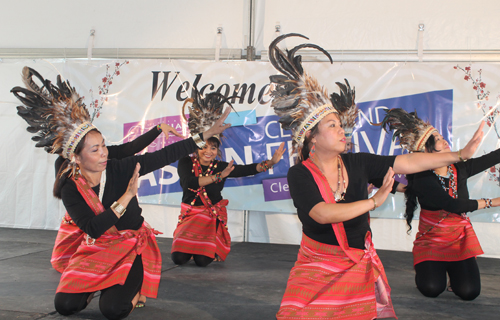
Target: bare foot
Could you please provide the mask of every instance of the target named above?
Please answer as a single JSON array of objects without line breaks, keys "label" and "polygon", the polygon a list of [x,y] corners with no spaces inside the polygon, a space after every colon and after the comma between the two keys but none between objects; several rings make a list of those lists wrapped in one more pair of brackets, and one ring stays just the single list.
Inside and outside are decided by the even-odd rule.
[{"label": "bare foot", "polygon": [[215,255],[214,262],[220,262],[223,260],[217,255]]}]

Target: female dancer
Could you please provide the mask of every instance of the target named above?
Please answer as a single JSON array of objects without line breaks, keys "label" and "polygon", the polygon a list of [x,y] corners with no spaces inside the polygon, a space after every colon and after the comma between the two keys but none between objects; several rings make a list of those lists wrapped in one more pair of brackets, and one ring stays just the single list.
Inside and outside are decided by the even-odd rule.
[{"label": "female dancer", "polygon": [[[479,270],[475,256],[483,253],[470,221],[466,213],[480,209],[500,206],[500,198],[471,200],[468,196],[467,179],[499,163],[500,159],[500,148],[481,157],[468,160],[462,156],[459,162],[407,176],[409,183],[406,192],[406,209],[405,216],[408,226],[408,231],[411,231],[411,224],[417,205],[421,206],[418,231],[413,249],[416,286],[420,292],[426,297],[438,297],[445,289],[448,274],[453,292],[463,300],[474,300],[480,293],[481,287]],[[388,111],[383,123],[391,129],[395,129],[395,136],[399,137],[401,146],[411,152],[421,152],[425,154],[447,154],[452,153],[449,144],[438,131],[418,118],[416,113],[408,113],[400,108]]]},{"label": "female dancer", "polygon": [[[172,246],[171,257],[174,263],[180,265],[187,263],[192,256],[197,266],[205,267],[215,259],[224,261],[230,250],[230,236],[227,229],[227,214],[226,207],[229,201],[222,198],[221,192],[228,177],[244,177],[266,171],[271,168],[279,162],[285,150],[283,142],[276,151],[271,160],[267,160],[257,163],[246,165],[233,165],[233,161],[227,162],[216,160],[216,156],[220,156],[220,137],[212,137],[207,140],[205,145],[192,155],[179,160],[178,171],[183,192],[179,222],[175,231]],[[208,125],[219,117],[225,100],[223,96],[216,94],[209,94],[204,99],[198,96],[188,101],[193,103],[190,109],[189,125],[191,134],[195,134],[204,127],[199,122],[203,122]],[[196,115],[204,115],[202,120]]]},{"label": "female dancer", "polygon": [[[75,253],[81,242],[85,234],[73,221],[69,214],[65,213],[60,225],[53,250],[51,259],[51,263],[54,269],[62,273],[67,266],[70,258]],[[169,137],[169,132],[178,137],[183,137],[174,128],[164,123],[154,127],[146,133],[134,140],[120,145],[107,146],[108,154],[108,159],[122,159],[135,154],[146,148],[150,144],[163,132],[167,140]],[[57,179],[57,174],[65,159],[61,154],[55,161],[55,173]],[[142,308],[145,304],[145,298],[141,298],[137,306]]]},{"label": "female dancer", "polygon": [[[29,88],[16,87],[11,90],[25,105],[20,114],[23,118],[34,120],[28,131],[37,133],[40,138],[37,146],[44,147],[48,152],[61,153],[66,160],[62,165],[54,185],[54,195],[62,200],[71,219],[87,234],[64,270],[55,297],[55,307],[60,314],[70,315],[85,309],[96,291],[101,291],[99,304],[101,312],[109,319],[123,319],[131,312],[141,296],[156,298],[160,278],[161,266],[161,256],[152,230],[143,219],[136,195],[139,176],[160,168],[194,151],[203,140],[220,133],[230,125],[222,125],[230,109],[209,129],[204,133],[168,146],[154,153],[117,160],[108,160],[108,152],[101,134],[90,122],[90,116],[73,88],[58,78],[58,87],[54,86],[33,70],[25,66],[23,70],[24,82]],[[32,79],[33,74],[43,82],[40,88]]]},{"label": "female dancer", "polygon": [[[286,35],[276,39],[270,46],[270,60],[274,67],[286,76],[270,76],[276,87],[272,105],[284,129],[292,129],[294,142],[299,154],[299,163],[289,169],[288,178],[291,195],[303,226],[303,236],[297,262],[291,271],[284,297],[277,315],[277,319],[367,319],[395,317],[384,269],[371,241],[371,233],[368,221],[368,211],[380,206],[385,200],[392,187],[394,173],[412,173],[430,169],[437,164],[446,165],[458,161],[458,153],[436,154],[416,154],[397,156],[381,156],[363,153],[344,153],[346,140],[339,115],[316,80],[304,73],[299,58],[294,56],[297,50],[305,46],[323,49],[311,44],[298,46],[284,54],[276,45]],[[470,158],[480,141],[482,135],[481,126],[472,140],[462,151],[462,157]],[[385,175],[383,184],[374,196],[368,199],[367,181]],[[354,103],[350,96],[343,103]]]}]

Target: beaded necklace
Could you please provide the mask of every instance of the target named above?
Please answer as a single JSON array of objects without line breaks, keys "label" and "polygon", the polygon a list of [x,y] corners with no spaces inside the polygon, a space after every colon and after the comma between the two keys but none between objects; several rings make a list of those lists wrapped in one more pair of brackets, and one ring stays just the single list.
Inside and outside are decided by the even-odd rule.
[{"label": "beaded necklace", "polygon": [[208,176],[212,174],[213,172],[217,167],[217,160],[212,160],[208,166],[206,171],[204,173],[201,166],[201,164],[196,156],[193,159],[193,164],[192,173],[195,173],[197,167],[198,169],[199,175],[197,176],[201,177],[204,176]]},{"label": "beaded necklace", "polygon": [[[212,215],[221,222],[221,223],[226,229],[228,228],[225,221],[223,221],[209,198],[205,189],[205,187],[199,187],[197,190],[189,188],[188,189],[196,194],[185,214],[182,214],[179,218],[178,222],[181,223],[184,218],[189,214],[197,199],[199,197],[206,206],[210,208]],[[192,158],[193,164],[192,172],[195,176],[198,175],[198,177],[213,175],[212,174],[217,167],[218,161],[216,160],[211,161],[206,171],[204,173],[199,160],[196,156]]]},{"label": "beaded necklace", "polygon": [[[330,185],[331,190],[334,195],[335,201],[338,202],[344,200],[344,198],[346,191],[345,187],[346,183],[343,173],[343,164],[342,159],[340,155],[339,154],[337,160],[338,174],[338,179],[337,188],[335,192],[333,190]],[[316,165],[321,172],[325,178],[326,180],[326,176],[320,167]],[[342,185],[343,191],[339,191],[341,190],[341,182],[342,180]],[[314,159],[312,159],[313,161],[314,163]]]},{"label": "beaded necklace", "polygon": [[443,177],[439,175],[433,170],[434,173],[438,178],[444,190],[448,192],[453,198],[457,198],[458,196],[457,187],[457,183],[454,170],[453,169],[451,164],[447,168],[447,174],[449,177],[449,187],[447,187]]}]

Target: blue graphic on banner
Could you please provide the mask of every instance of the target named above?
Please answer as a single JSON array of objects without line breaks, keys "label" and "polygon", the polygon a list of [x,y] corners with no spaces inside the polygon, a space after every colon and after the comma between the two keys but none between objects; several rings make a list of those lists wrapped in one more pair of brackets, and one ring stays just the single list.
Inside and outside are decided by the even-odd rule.
[{"label": "blue graphic on banner", "polygon": [[[365,152],[383,155],[397,155],[403,153],[397,141],[392,141],[392,133],[386,133],[381,127],[371,124],[381,122],[386,114],[384,110],[394,108],[403,108],[409,112],[416,111],[419,117],[434,126],[448,142],[452,142],[452,120],[453,90],[443,90],[367,102],[358,103],[359,112],[358,119],[358,124],[353,133],[354,152]],[[272,179],[286,178],[289,167],[295,162],[295,157],[290,158],[291,142],[291,132],[282,130],[278,120],[278,116],[272,115],[256,118],[256,124],[231,127],[224,132],[221,148],[224,161],[234,160],[236,165],[245,165],[260,162],[271,158],[274,152],[279,146],[281,142],[286,141],[287,150],[282,159],[272,170],[249,177],[227,179],[223,193],[231,194],[226,188],[254,185],[262,185],[262,180],[277,181]],[[141,178],[138,194],[144,196],[178,193],[182,192],[179,182],[176,162]],[[232,188],[236,191],[231,195],[233,199],[245,199],[253,202],[248,204],[243,201],[233,202],[232,209],[271,210],[279,209],[279,205],[275,208],[266,203],[264,199],[265,190],[260,187],[262,194],[258,193],[252,195],[246,194],[248,188]],[[283,190],[283,196],[279,199],[267,198],[272,202],[279,202],[289,197],[288,190]],[[240,119],[251,119],[255,112],[240,112]],[[167,203],[161,198],[147,200],[157,203]],[[168,204],[179,204],[182,198],[177,196],[175,201]],[[404,176],[396,178],[404,183]],[[233,119],[239,118],[233,114]]]},{"label": "blue graphic on banner", "polygon": [[[234,160],[235,165],[245,165],[260,162],[271,158],[275,150],[279,148],[280,143],[284,141],[291,141],[291,132],[282,130],[278,122],[278,116],[272,116],[258,117],[255,125],[231,127],[225,130],[222,140],[221,149],[224,161],[228,162]],[[138,192],[139,196],[146,196],[164,193],[182,192],[179,182],[179,178],[177,174],[177,162],[176,162],[141,178]],[[254,176],[241,178],[231,178],[226,180],[225,188],[235,186],[251,185],[260,184],[263,179],[281,177],[285,177],[290,166],[289,156],[287,151],[279,163],[273,168],[266,172],[260,173]]]},{"label": "blue graphic on banner", "polygon": [[436,128],[446,141],[451,144],[452,138],[453,90],[442,90],[381,100],[375,101],[358,103],[359,114],[358,119],[358,125],[353,134],[354,152],[364,152],[373,153],[381,155],[395,155],[402,154],[402,150],[399,144],[398,140],[392,142],[392,132],[387,133],[379,126],[373,125],[370,123],[380,123],[383,119],[386,113],[384,110],[395,108],[401,108],[409,112],[416,111],[419,118],[429,123]]},{"label": "blue graphic on banner", "polygon": [[251,110],[247,111],[240,111],[237,113],[230,113],[226,119],[225,123],[230,123],[234,127],[238,126],[251,125],[256,124],[257,122],[255,111],[256,110]]}]

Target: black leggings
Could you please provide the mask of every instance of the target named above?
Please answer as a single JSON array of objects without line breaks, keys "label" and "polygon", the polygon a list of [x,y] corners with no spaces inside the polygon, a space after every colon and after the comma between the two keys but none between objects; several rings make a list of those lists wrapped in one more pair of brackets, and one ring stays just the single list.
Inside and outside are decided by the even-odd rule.
[{"label": "black leggings", "polygon": [[[123,319],[129,315],[133,308],[132,301],[141,288],[143,280],[143,268],[142,259],[139,254],[135,259],[124,285],[115,285],[102,290],[99,301],[99,308],[103,315],[108,319]],[[60,292],[56,294],[54,303],[57,312],[66,316],[74,314],[86,308],[88,299],[92,292],[82,293],[66,293]]]},{"label": "black leggings", "polygon": [[475,257],[464,260],[451,262],[441,261],[425,261],[415,265],[416,276],[415,279],[417,287],[424,296],[431,297],[438,297],[446,288],[446,273],[449,274],[452,291],[463,300],[473,300],[480,294],[481,288],[479,268]]},{"label": "black leggings", "polygon": [[209,265],[215,259],[210,257],[202,255],[184,253],[182,252],[173,252],[171,255],[171,259],[175,264],[180,265],[187,263],[191,258],[192,256],[197,266],[204,267],[205,267]]}]

